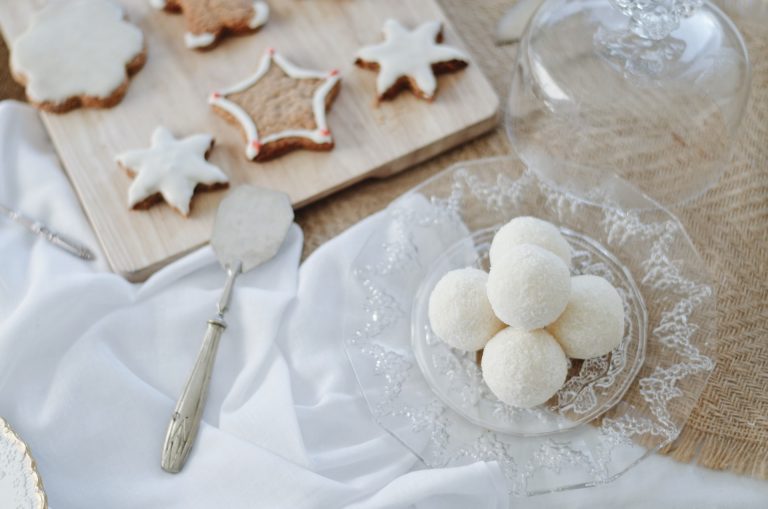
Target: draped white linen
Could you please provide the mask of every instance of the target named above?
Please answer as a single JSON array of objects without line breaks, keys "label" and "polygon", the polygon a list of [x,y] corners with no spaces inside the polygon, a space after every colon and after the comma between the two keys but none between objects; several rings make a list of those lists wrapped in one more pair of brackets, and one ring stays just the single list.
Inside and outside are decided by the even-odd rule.
[{"label": "draped white linen", "polygon": [[[679,464],[654,456],[610,486],[510,502],[497,465],[480,463],[463,467],[426,470],[404,446],[376,425],[357,386],[343,347],[344,283],[353,257],[383,216],[378,213],[321,247],[299,268],[302,233],[295,225],[277,258],[245,275],[239,283],[216,363],[206,411],[195,448],[183,473],[172,476],[159,467],[163,436],[172,408],[195,358],[207,320],[215,308],[224,277],[209,247],[203,248],[164,268],[144,284],[134,285],[109,272],[100,254],[97,264],[80,261],[7,221],[0,220],[0,412],[31,445],[54,509],[116,508],[401,508],[607,507],[763,507],[768,497],[768,483]],[[0,103],[0,201],[83,241],[98,253],[98,246],[34,110],[14,102]]]}]

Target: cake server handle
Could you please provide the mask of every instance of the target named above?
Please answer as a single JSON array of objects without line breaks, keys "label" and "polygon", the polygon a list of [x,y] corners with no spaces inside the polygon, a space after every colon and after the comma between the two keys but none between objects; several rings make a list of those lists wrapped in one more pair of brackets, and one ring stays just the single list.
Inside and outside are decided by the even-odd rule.
[{"label": "cake server handle", "polygon": [[196,362],[182,393],[177,402],[170,422],[168,426],[164,443],[161,462],[162,469],[170,473],[179,473],[185,464],[196,437],[204,409],[208,388],[218,346],[221,337],[226,327],[226,323],[219,319],[208,320],[207,328],[201,349]]},{"label": "cake server handle", "polygon": [[177,402],[170,422],[167,429],[162,452],[161,467],[168,473],[179,473],[184,466],[195,441],[207,398],[208,388],[220,339],[227,326],[224,317],[229,305],[235,281],[241,270],[239,264],[227,269],[227,281],[218,304],[218,317],[209,320],[201,348],[194,366],[181,395]]}]

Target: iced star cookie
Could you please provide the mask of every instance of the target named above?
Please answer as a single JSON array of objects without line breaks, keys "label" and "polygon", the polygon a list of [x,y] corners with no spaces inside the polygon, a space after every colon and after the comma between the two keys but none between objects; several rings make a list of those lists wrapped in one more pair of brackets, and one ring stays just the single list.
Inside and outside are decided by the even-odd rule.
[{"label": "iced star cookie", "polygon": [[388,19],[385,23],[383,29],[385,41],[379,44],[364,47],[357,52],[355,63],[361,67],[379,71],[377,82],[377,94],[380,101],[394,98],[401,90],[410,89],[416,96],[431,101],[434,97],[437,87],[436,75],[460,70],[468,66],[469,58],[465,53],[453,47],[442,45],[442,24],[438,21],[428,21],[410,31],[396,20]]},{"label": "iced star cookie", "polygon": [[209,104],[229,121],[238,124],[243,131],[246,141],[245,155],[249,159],[262,162],[274,158],[296,149],[304,149],[321,151],[333,149],[334,143],[327,122],[326,115],[340,88],[340,78],[338,70],[318,71],[303,69],[293,64],[270,48],[262,58],[255,74],[228,88],[212,93],[209,98]]},{"label": "iced star cookie", "polygon": [[173,12],[181,12],[185,18],[186,30],[184,37],[186,47],[200,49],[209,48],[226,33],[240,34],[255,31],[265,24],[269,17],[269,6],[263,1],[257,0],[149,0],[151,5],[157,9]]},{"label": "iced star cookie", "polygon": [[146,57],[143,34],[137,27],[126,21],[123,10],[119,5],[106,0],[78,0],[70,2],[53,2],[39,12],[25,32],[11,44],[11,68],[14,78],[25,87],[28,100],[40,109],[61,113],[80,107],[110,107],[118,104],[125,94],[129,83],[129,76],[137,72],[144,64]]},{"label": "iced star cookie", "polygon": [[186,217],[190,211],[190,202],[196,190],[210,190],[228,187],[228,178],[218,167],[205,160],[215,142],[209,134],[198,134],[177,140],[168,129],[161,126],[156,128],[152,135],[151,148],[131,150],[118,155],[115,161],[135,179],[129,189],[128,204],[131,209],[145,209],[162,200],[166,202]]}]

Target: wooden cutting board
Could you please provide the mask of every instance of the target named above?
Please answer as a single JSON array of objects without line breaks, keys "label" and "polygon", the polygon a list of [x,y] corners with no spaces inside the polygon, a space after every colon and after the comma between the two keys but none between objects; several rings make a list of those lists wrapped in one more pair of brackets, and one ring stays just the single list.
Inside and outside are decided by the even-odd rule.
[{"label": "wooden cutting board", "polygon": [[[198,53],[183,45],[184,22],[182,16],[155,11],[146,0],[121,0],[130,20],[144,31],[149,55],[145,67],[132,80],[126,96],[118,106],[104,110],[78,110],[60,115],[43,113],[43,120],[113,270],[132,281],[142,281],[159,268],[208,241],[217,204],[227,191],[196,194],[190,218],[184,218],[163,203],[147,211],[130,211],[126,204],[130,178],[114,164],[114,156],[124,150],[148,146],[151,133],[158,124],[168,127],[177,137],[205,131],[214,135],[217,143],[209,158],[230,176],[232,187],[245,182],[287,192],[297,208],[368,177],[386,177],[492,129],[498,120],[499,99],[476,64],[456,74],[440,76],[437,99],[431,104],[404,92],[394,101],[374,105],[376,73],[353,66],[355,51],[361,46],[382,41],[381,28],[384,19],[394,16],[410,28],[426,20],[438,19],[444,22],[445,44],[465,47],[434,0],[268,0],[272,11],[269,23],[254,35],[227,38],[213,50]],[[343,87],[328,116],[337,147],[329,153],[298,151],[264,164],[247,161],[243,154],[244,144],[239,129],[212,112],[207,103],[208,94],[252,74],[265,48],[272,46],[300,66],[318,69],[340,68]],[[9,43],[27,27],[34,13],[47,3],[43,0],[0,1],[0,26]]]}]

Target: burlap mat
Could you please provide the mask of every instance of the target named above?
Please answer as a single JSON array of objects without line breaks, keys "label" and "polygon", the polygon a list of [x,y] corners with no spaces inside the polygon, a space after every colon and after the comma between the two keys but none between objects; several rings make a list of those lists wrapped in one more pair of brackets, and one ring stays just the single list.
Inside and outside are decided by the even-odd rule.
[{"label": "burlap mat", "polygon": [[[696,200],[673,210],[683,222],[717,281],[718,301],[718,364],[700,400],[678,440],[664,452],[678,460],[768,479],[768,289],[768,88],[768,31],[765,27],[766,16],[757,21],[749,15],[735,19],[747,40],[754,68],[752,99],[736,149],[735,160],[717,186]],[[305,257],[321,244],[361,219],[385,207],[391,200],[418,183],[457,161],[507,154],[511,151],[503,128],[390,179],[365,182],[298,211],[297,218],[305,233]],[[502,98],[506,96],[516,46],[495,47],[491,36],[497,21],[513,0],[486,0],[475,2],[463,0],[439,0]],[[7,49],[0,42],[0,98],[22,98],[22,90],[9,78]],[[738,2],[748,11],[758,0]]]}]

